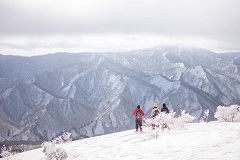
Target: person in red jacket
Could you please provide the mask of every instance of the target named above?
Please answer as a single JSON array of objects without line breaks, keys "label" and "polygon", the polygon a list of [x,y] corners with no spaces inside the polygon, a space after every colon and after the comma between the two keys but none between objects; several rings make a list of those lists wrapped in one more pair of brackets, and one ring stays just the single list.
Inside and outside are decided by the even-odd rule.
[{"label": "person in red jacket", "polygon": [[142,131],[142,121],[144,114],[144,112],[140,109],[140,105],[138,105],[136,109],[134,111],[132,115],[133,115],[135,120],[135,124],[136,132],[138,132],[138,125],[140,127],[140,131]]}]

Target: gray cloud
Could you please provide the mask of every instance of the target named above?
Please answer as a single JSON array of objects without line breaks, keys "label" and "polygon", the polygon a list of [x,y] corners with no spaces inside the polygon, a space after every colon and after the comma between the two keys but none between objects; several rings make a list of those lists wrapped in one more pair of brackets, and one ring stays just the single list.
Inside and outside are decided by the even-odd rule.
[{"label": "gray cloud", "polygon": [[162,37],[166,37],[176,39],[192,38],[205,39],[209,39],[218,43],[235,49],[240,47],[240,34],[239,30],[240,26],[240,0],[176,0],[118,0],[114,1],[110,0],[96,0],[80,1],[82,0],[62,1],[53,0],[49,1],[13,0],[0,0],[0,34],[3,42],[5,38],[9,39],[12,37],[24,37],[33,36],[44,39],[44,37],[57,35],[66,36],[77,35],[81,37],[89,34],[97,36],[107,34],[118,34],[131,35],[146,34]]}]

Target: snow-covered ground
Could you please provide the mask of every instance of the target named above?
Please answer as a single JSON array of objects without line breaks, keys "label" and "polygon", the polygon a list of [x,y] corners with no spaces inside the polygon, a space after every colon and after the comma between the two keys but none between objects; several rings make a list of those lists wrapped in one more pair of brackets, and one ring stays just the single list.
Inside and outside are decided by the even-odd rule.
[{"label": "snow-covered ground", "polygon": [[[157,139],[152,137],[146,127],[143,133],[134,132],[134,130],[130,130],[86,139],[71,142],[59,145],[66,150],[71,160],[116,160],[120,159],[129,160],[150,160],[154,159],[163,160],[226,160],[240,160],[240,123],[224,122],[222,123],[214,122],[208,123],[197,123],[187,124],[185,128],[181,130],[160,131]],[[20,160],[42,160],[46,159],[45,155],[42,152],[42,147],[41,149],[37,149],[15,155],[15,159]]]}]

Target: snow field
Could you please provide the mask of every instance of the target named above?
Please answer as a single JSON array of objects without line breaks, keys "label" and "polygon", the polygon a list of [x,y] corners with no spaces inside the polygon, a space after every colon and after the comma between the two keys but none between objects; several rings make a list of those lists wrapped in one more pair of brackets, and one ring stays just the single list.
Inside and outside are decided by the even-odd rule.
[{"label": "snow field", "polygon": [[[220,122],[211,122],[209,123],[195,123],[187,124],[185,128],[180,130],[172,130],[158,131],[156,130],[152,131],[146,128],[145,127],[142,133],[131,130],[89,138],[68,143],[59,145],[68,152],[69,160],[117,160],[121,159],[128,160],[140,160],[138,159],[147,160],[155,159],[168,160],[217,160],[240,160],[240,123],[226,122],[218,123]],[[45,156],[42,152],[42,148],[14,155],[17,160],[46,160]],[[159,135],[157,139],[152,137],[150,132],[158,132]]]}]

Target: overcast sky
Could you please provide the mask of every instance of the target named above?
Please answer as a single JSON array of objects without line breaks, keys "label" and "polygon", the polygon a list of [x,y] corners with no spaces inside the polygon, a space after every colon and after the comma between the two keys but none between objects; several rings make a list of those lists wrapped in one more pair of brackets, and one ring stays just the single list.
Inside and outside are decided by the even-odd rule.
[{"label": "overcast sky", "polygon": [[108,51],[119,51],[146,48],[163,45],[177,45],[201,47],[217,52],[234,51],[240,51],[240,0],[0,0],[0,54],[21,55],[29,56],[43,54],[58,52]]}]

